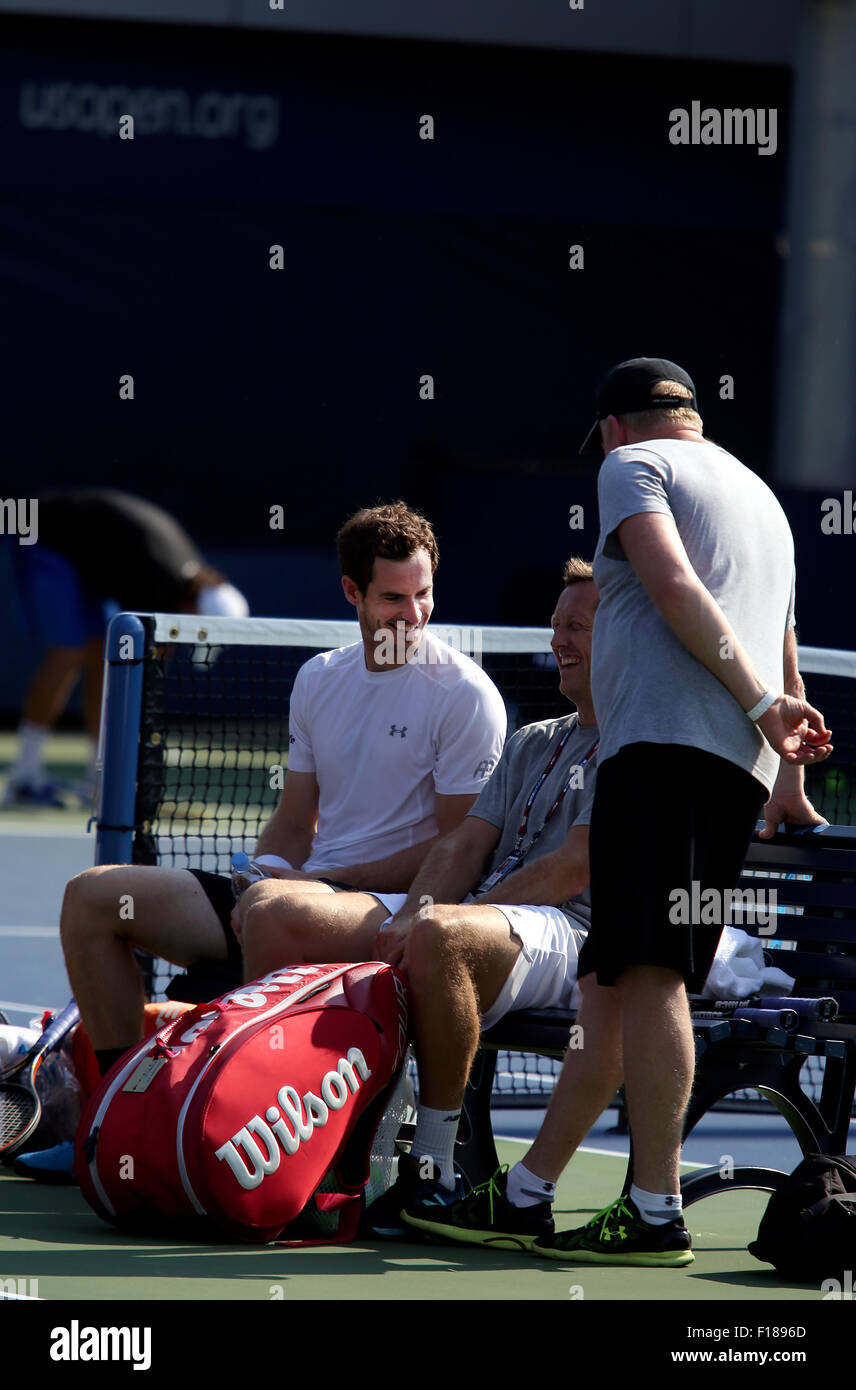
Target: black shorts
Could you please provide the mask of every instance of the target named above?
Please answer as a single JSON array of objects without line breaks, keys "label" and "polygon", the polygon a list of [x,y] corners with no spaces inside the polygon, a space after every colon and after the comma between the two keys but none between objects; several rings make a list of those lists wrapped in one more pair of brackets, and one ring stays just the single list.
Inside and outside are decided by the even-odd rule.
[{"label": "black shorts", "polygon": [[240,982],[242,975],[242,956],[240,944],[231,926],[231,914],[235,904],[235,900],[230,877],[202,870],[190,869],[189,871],[198,881],[203,889],[223,928],[226,940],[228,966],[236,972],[236,981]]},{"label": "black shorts", "polygon": [[598,769],[590,832],[592,925],[579,957],[578,977],[595,971],[600,985],[613,985],[625,969],[633,965],[652,965],[674,970],[682,976],[690,993],[701,992],[712,962],[723,926],[679,923],[681,905],[692,906],[707,889],[734,889],[767,791],[751,774],[719,756],[688,746],[639,743],[624,747]]},{"label": "black shorts", "polygon": [[[236,982],[240,982],[242,975],[242,954],[240,945],[231,926],[231,915],[235,901],[230,877],[211,872],[195,869],[188,870],[198,881],[203,889],[221,924],[225,935],[229,970],[235,972]],[[318,880],[327,884],[339,891],[359,891],[351,885],[341,882],[323,878]]]}]

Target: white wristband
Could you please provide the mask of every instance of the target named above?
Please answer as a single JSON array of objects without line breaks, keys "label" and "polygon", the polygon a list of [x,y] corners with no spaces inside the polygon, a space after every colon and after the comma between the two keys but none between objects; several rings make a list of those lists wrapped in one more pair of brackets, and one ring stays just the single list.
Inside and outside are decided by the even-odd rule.
[{"label": "white wristband", "polygon": [[754,724],[771,707],[778,697],[770,691],[767,691],[752,709],[746,711],[747,716]]}]

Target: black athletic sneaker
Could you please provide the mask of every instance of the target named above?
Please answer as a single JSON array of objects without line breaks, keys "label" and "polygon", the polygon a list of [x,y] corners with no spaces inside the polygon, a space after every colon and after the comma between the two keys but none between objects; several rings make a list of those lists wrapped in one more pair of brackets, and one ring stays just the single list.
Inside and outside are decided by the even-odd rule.
[{"label": "black athletic sneaker", "polygon": [[552,1206],[547,1200],[525,1208],[517,1207],[508,1201],[506,1194],[507,1166],[503,1166],[488,1181],[477,1186],[464,1198],[449,1205],[435,1205],[429,1200],[415,1201],[404,1210],[403,1217],[408,1226],[414,1227],[435,1238],[480,1245],[492,1248],[527,1250],[533,1247],[537,1237],[549,1238],[553,1231]]},{"label": "black athletic sneaker", "polygon": [[402,1221],[403,1208],[420,1199],[430,1201],[436,1206],[447,1205],[461,1199],[464,1190],[462,1178],[456,1175],[456,1185],[453,1191],[443,1186],[438,1180],[425,1178],[421,1161],[409,1154],[402,1154],[398,1161],[398,1175],[394,1184],[364,1211],[359,1228],[360,1235],[367,1237],[392,1238],[413,1237],[413,1232]]},{"label": "black athletic sneaker", "polygon": [[694,1261],[690,1235],[681,1217],[665,1224],[655,1225],[645,1222],[630,1197],[621,1197],[598,1213],[583,1227],[539,1238],[532,1246],[533,1253],[568,1263],[587,1263],[668,1267],[682,1267]]}]

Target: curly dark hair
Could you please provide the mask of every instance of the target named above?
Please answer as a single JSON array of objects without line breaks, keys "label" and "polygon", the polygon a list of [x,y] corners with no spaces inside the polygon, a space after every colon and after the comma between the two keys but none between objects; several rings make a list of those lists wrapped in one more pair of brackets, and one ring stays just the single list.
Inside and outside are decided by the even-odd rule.
[{"label": "curly dark hair", "polygon": [[365,594],[372,577],[375,558],[407,560],[420,549],[425,549],[430,557],[432,575],[438,564],[438,548],[430,523],[419,513],[411,509],[402,501],[360,509],[344,523],[337,535],[337,550],[341,574],[353,580],[360,592]]}]

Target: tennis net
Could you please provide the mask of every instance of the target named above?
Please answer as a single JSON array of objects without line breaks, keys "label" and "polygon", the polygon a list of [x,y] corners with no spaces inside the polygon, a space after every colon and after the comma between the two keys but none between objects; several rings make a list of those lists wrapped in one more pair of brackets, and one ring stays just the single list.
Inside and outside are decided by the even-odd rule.
[{"label": "tennis net", "polygon": [[[289,696],[297,669],[316,652],[360,640],[357,623],[299,620],[199,618],[193,615],[121,615],[110,626],[101,739],[97,863],[153,864],[227,872],[233,852],[252,849],[278,801],[287,768]],[[496,683],[506,704],[509,732],[533,720],[557,717],[568,711],[560,693],[548,629],[431,625],[434,633],[477,661]],[[856,676],[856,654],[805,648],[800,653],[809,699],[822,710],[835,735],[835,764],[807,770],[807,787],[816,807],[832,822],[856,824],[856,731],[852,698]],[[504,1054],[498,1060],[495,1096],[502,1103],[544,1103],[554,1084],[559,1065],[549,1058]],[[156,962],[151,984],[155,998],[162,994],[175,967]]]}]

